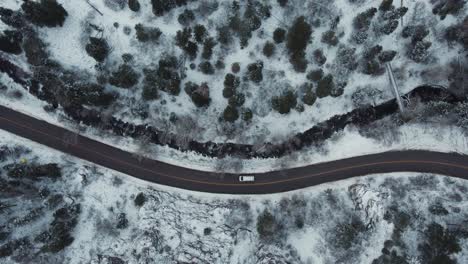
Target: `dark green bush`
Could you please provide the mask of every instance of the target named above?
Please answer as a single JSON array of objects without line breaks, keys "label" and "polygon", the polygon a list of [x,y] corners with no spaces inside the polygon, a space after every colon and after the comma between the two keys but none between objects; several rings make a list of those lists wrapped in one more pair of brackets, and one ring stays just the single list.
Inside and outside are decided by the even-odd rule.
[{"label": "dark green bush", "polygon": [[214,74],[215,70],[211,63],[208,61],[203,61],[205,62],[201,62],[198,67],[201,72],[208,75]]},{"label": "dark green bush", "polygon": [[313,91],[306,91],[303,95],[302,100],[304,104],[310,105],[310,106],[314,104],[317,98],[317,97]]},{"label": "dark green bush", "polygon": [[324,73],[322,69],[318,69],[314,70],[310,70],[306,77],[309,80],[317,82],[318,81],[323,77]]},{"label": "dark green bush", "polygon": [[251,109],[248,108],[244,109],[244,110],[242,114],[242,120],[246,121],[247,122],[251,121],[253,117],[253,113]]},{"label": "dark green bush", "polygon": [[320,49],[315,49],[313,53],[314,61],[320,66],[324,64],[327,60],[327,59],[324,55],[322,50]]},{"label": "dark green bush", "polygon": [[206,38],[203,46],[202,57],[202,58],[206,60],[210,60],[212,56],[213,50],[213,49],[216,45],[216,43],[214,39],[210,37],[211,38]]},{"label": "dark green bush", "polygon": [[203,83],[200,85],[190,82],[186,83],[184,90],[190,96],[194,104],[198,107],[205,107],[209,105],[211,101],[210,97],[209,96],[209,88],[207,84],[208,83]]},{"label": "dark green bush", "polygon": [[25,14],[26,18],[36,25],[50,27],[63,26],[65,20],[68,15],[67,11],[55,0],[40,0],[39,2],[27,0],[21,6]]},{"label": "dark green bush", "polygon": [[276,28],[274,32],[273,33],[273,41],[274,39],[275,43],[279,43],[277,44],[284,42],[286,35],[286,30],[285,30],[281,28]]},{"label": "dark green bush", "polygon": [[263,66],[263,62],[261,61],[257,61],[257,62],[249,64],[247,67],[248,72],[247,75],[250,80],[256,83],[260,83],[263,79],[263,73],[262,75]]},{"label": "dark green bush", "polygon": [[89,56],[93,57],[96,61],[101,62],[103,62],[107,57],[110,51],[110,49],[107,43],[104,39],[100,38],[90,37],[89,42],[86,46],[85,49]]},{"label": "dark green bush", "polygon": [[162,33],[159,28],[153,27],[148,27],[144,26],[141,24],[137,24],[136,26],[135,24],[136,36],[139,42],[147,42],[151,41],[153,42],[157,42],[162,34]]},{"label": "dark green bush", "polygon": [[153,99],[157,99],[159,90],[169,93],[173,95],[178,95],[180,92],[180,86],[181,80],[178,71],[178,63],[176,58],[171,56],[164,58],[159,61],[159,67],[156,69],[144,69],[144,91],[144,96],[146,92],[146,98]]},{"label": "dark green bush", "polygon": [[334,84],[332,75],[328,74],[318,82],[316,93],[316,94],[318,98],[322,98],[330,95],[334,87]]},{"label": "dark green bush", "polygon": [[278,224],[276,219],[269,211],[265,210],[258,216],[257,221],[256,229],[261,239],[267,239],[271,238],[277,234],[279,228],[279,224]]},{"label": "dark green bush", "polygon": [[0,51],[1,51],[18,55],[22,53],[22,49],[21,46],[23,38],[21,32],[17,31],[5,30],[1,36],[0,34]]},{"label": "dark green bush", "polygon": [[127,64],[124,64],[120,65],[117,71],[112,74],[112,75],[109,79],[109,83],[112,85],[122,88],[130,88],[134,86],[138,83],[139,79],[139,75],[132,67]]},{"label": "dark green bush", "polygon": [[195,16],[193,12],[193,11],[186,9],[178,16],[178,21],[181,25],[186,26],[187,26],[192,22],[195,20]]},{"label": "dark green bush", "polygon": [[389,62],[393,60],[397,53],[396,51],[390,50],[386,50],[388,51],[383,51],[383,52],[379,54],[378,58],[382,63]]},{"label": "dark green bush", "polygon": [[363,12],[358,14],[354,19],[353,21],[353,25],[356,30],[361,31],[366,31],[368,30],[372,19],[375,15],[377,13],[377,9],[375,8],[370,8]]},{"label": "dark green bush", "polygon": [[228,105],[225,109],[223,113],[223,117],[225,121],[230,122],[234,122],[239,118],[239,114],[237,108],[230,105]]},{"label": "dark green bush", "polygon": [[330,30],[328,30],[322,34],[322,37],[321,42],[324,43],[325,43],[331,46],[335,46],[337,45],[339,41],[334,31]]},{"label": "dark green bush", "polygon": [[135,12],[138,12],[140,9],[140,4],[138,0],[128,0],[128,3],[129,9]]},{"label": "dark green bush", "polygon": [[205,38],[208,34],[208,33],[204,25],[201,25],[199,24],[194,27],[194,34],[195,40],[199,43],[203,43],[205,39]]},{"label": "dark green bush", "polygon": [[240,93],[237,93],[230,97],[228,100],[229,105],[236,107],[241,106],[245,103],[245,95]]},{"label": "dark green bush", "polygon": [[286,45],[291,55],[292,54],[302,52],[305,50],[310,39],[311,33],[312,35],[312,30],[309,24],[305,20],[305,16],[297,17],[289,30],[287,36],[287,43]]},{"label": "dark green bush", "polygon": [[266,57],[270,57],[274,54],[275,50],[275,46],[274,44],[270,42],[266,42],[263,49],[263,53]]},{"label": "dark green bush", "polygon": [[272,108],[281,114],[285,114],[289,113],[291,109],[295,108],[297,104],[297,96],[293,91],[289,90],[288,90],[281,96],[276,96],[272,98]]},{"label": "dark green bush", "polygon": [[134,201],[135,206],[139,207],[143,206],[146,201],[146,199],[145,195],[141,192],[137,194]]}]

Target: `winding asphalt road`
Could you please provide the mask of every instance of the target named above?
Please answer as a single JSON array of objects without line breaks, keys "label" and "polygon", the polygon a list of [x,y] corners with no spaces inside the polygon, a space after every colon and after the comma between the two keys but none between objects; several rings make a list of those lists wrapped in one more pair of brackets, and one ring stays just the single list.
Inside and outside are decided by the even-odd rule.
[{"label": "winding asphalt road", "polygon": [[[100,142],[76,134],[68,130],[28,116],[0,105],[0,129],[34,141],[49,147],[88,161],[132,176],[144,180],[156,183],[190,190],[214,193],[247,194],[263,194],[289,191],[328,182],[359,176],[378,173],[403,172],[426,172],[468,179],[468,156],[454,153],[443,153],[420,150],[394,151],[361,156],[306,166],[302,167],[264,173],[254,173],[256,179],[254,183],[242,183],[238,181],[238,174],[205,172],[176,166],[150,159],[140,160],[133,154]],[[76,139],[71,143],[70,138]]]}]

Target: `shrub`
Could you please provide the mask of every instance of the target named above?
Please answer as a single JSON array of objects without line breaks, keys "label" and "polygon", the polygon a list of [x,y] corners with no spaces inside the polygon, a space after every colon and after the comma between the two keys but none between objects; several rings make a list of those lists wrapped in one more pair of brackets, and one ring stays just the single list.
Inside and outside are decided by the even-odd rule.
[{"label": "shrub", "polygon": [[276,96],[272,98],[272,108],[281,114],[286,114],[290,112],[290,110],[297,106],[297,96],[293,91],[289,90],[288,90],[281,96]]},{"label": "shrub", "polygon": [[410,26],[406,26],[402,31],[402,35],[404,39],[405,38],[411,37],[412,44],[413,43],[415,43],[421,41],[429,34],[429,30],[423,25],[414,25]]},{"label": "shrub", "polygon": [[232,74],[228,73],[225,77],[223,93],[223,97],[228,98],[229,98],[234,95],[236,89],[239,85],[240,83],[240,79]]},{"label": "shrub", "polygon": [[190,82],[186,83],[184,90],[190,96],[194,104],[198,107],[204,107],[209,105],[211,101],[210,97],[209,96],[209,88],[207,84],[208,83],[203,83],[200,85]]},{"label": "shrub", "polygon": [[225,87],[223,90],[223,97],[226,98],[230,98],[235,94],[235,90],[233,88],[229,87]]},{"label": "shrub", "polygon": [[162,16],[174,8],[179,7],[186,5],[187,5],[188,2],[193,0],[151,0],[152,8],[153,13],[157,16]]},{"label": "shrub", "polygon": [[22,53],[22,49],[21,46],[23,38],[21,32],[17,31],[5,30],[1,36],[0,37],[0,49],[1,51],[9,53],[18,55]]},{"label": "shrub", "polygon": [[364,58],[369,60],[370,59],[374,59],[382,50],[382,46],[378,45],[377,45],[367,49],[364,53]]},{"label": "shrub", "polygon": [[211,234],[212,230],[212,229],[208,227],[203,229],[205,230],[203,232],[205,236],[207,236]]},{"label": "shrub", "polygon": [[62,89],[61,94],[63,98],[60,100],[62,104],[69,105],[83,105],[81,104],[96,106],[109,106],[116,97],[114,94],[106,93],[104,87],[100,85],[93,83],[88,83],[80,83],[69,86],[67,89]]},{"label": "shrub", "polygon": [[278,4],[282,7],[285,7],[287,5],[288,1],[289,0],[277,0]]},{"label": "shrub", "polygon": [[273,33],[273,39],[275,42],[276,43],[282,43],[285,39],[286,34],[286,30],[285,30],[281,28],[276,28],[274,32]]},{"label": "shrub", "polygon": [[157,42],[162,34],[162,32],[158,29],[160,28],[152,27],[146,27],[141,24],[137,24],[136,26],[135,24],[136,36],[139,42],[147,42],[151,41],[153,42]]},{"label": "shrub", "polygon": [[239,118],[239,114],[237,108],[234,107],[230,105],[228,105],[225,109],[223,113],[223,117],[225,121],[230,122],[234,122]]},{"label": "shrub", "polygon": [[128,0],[128,5],[130,10],[134,12],[138,12],[140,9],[140,4],[138,0]]},{"label": "shrub", "polygon": [[305,50],[310,39],[311,33],[312,35],[312,30],[309,24],[305,21],[305,17],[301,16],[296,19],[291,27],[288,32],[287,37],[287,47],[291,55],[292,54],[296,54],[304,51]]},{"label": "shrub", "polygon": [[390,11],[392,9],[393,5],[393,0],[383,0],[379,7],[379,10],[386,12],[386,11]]},{"label": "shrub", "polygon": [[119,213],[117,219],[117,223],[116,228],[119,229],[124,229],[128,227],[129,223],[128,219],[127,218],[125,213]]},{"label": "shrub", "polygon": [[414,61],[418,63],[422,63],[426,62],[427,58],[429,57],[429,53],[428,51],[432,44],[431,42],[423,41],[419,41],[414,44],[411,44],[408,48],[407,52],[407,56]]},{"label": "shrub", "polygon": [[239,77],[237,77],[230,73],[229,73],[225,75],[224,86],[226,88],[230,88],[234,90],[240,85],[240,81]]},{"label": "shrub", "polygon": [[195,59],[197,55],[198,49],[197,43],[191,40],[190,40],[192,36],[192,32],[191,28],[185,28],[181,31],[177,31],[175,39],[176,41],[176,45],[182,49],[188,55],[191,60]]},{"label": "shrub", "polygon": [[335,32],[331,30],[328,30],[322,34],[322,37],[321,42],[324,43],[325,43],[331,46],[335,46],[337,45],[339,41],[335,34]]},{"label": "shrub", "polygon": [[251,109],[248,108],[244,109],[244,110],[242,114],[242,120],[243,120],[247,122],[251,121],[253,117],[253,114]]},{"label": "shrub", "polygon": [[5,23],[5,24],[17,29],[24,28],[25,24],[25,20],[23,15],[22,13],[18,11],[14,11],[6,8],[0,7],[0,20]]},{"label": "shrub", "polygon": [[204,44],[202,54],[202,58],[206,60],[210,60],[212,56],[213,50],[213,49],[216,45],[216,43],[214,39],[212,38],[206,38]]},{"label": "shrub", "polygon": [[390,20],[380,28],[380,32],[382,32],[384,34],[389,35],[395,31],[399,24],[398,20]]},{"label": "shrub", "polygon": [[263,66],[263,62],[261,61],[257,61],[257,62],[249,64],[247,67],[248,73],[248,78],[252,81],[256,83],[260,83],[263,79],[263,73],[262,75]]},{"label": "shrub", "polygon": [[139,193],[138,193],[134,200],[134,202],[135,206],[139,207],[143,206],[146,201],[146,199],[145,195],[141,192]]},{"label": "shrub", "polygon": [[311,91],[306,91],[303,95],[302,100],[304,104],[310,105],[310,106],[314,104],[317,98],[317,97],[314,92],[310,90]]},{"label": "shrub", "polygon": [[322,50],[320,49],[316,49],[315,51],[314,49],[313,56],[315,61],[319,66],[323,65],[326,61],[327,59],[324,55]]},{"label": "shrub", "polygon": [[353,25],[356,30],[361,31],[366,31],[368,30],[372,19],[375,15],[377,11],[377,9],[375,8],[370,8],[363,12],[358,14],[354,19],[353,21]]},{"label": "shrub", "polygon": [[121,64],[123,65],[119,66],[118,70],[112,74],[112,75],[109,79],[109,83],[112,85],[122,88],[130,88],[134,86],[138,83],[139,78],[139,74],[130,66],[126,64]]},{"label": "shrub", "polygon": [[449,14],[455,15],[456,14],[461,10],[462,10],[465,4],[465,0],[433,0],[435,1],[430,1],[434,4],[433,13],[439,15],[441,20],[445,19],[445,17]]},{"label": "shrub", "polygon": [[234,73],[238,73],[240,70],[240,64],[236,62],[232,64],[231,67],[231,71]]},{"label": "shrub", "polygon": [[205,62],[201,62],[198,67],[201,72],[208,75],[214,74],[215,71],[213,66],[212,65],[209,61],[203,61]]},{"label": "shrub", "polygon": [[42,251],[56,253],[71,245],[74,240],[72,234],[73,228],[77,225],[78,221],[77,219],[81,211],[81,207],[79,203],[65,207],[61,208],[55,211],[54,216],[53,214],[54,219],[51,224],[46,236],[47,238],[44,242],[44,246],[42,247]]},{"label": "shrub", "polygon": [[324,73],[322,69],[316,69],[318,70],[313,70],[308,73],[306,77],[309,80],[317,82],[318,81],[322,78]]},{"label": "shrub", "polygon": [[193,11],[186,9],[178,16],[178,21],[181,25],[186,26],[187,26],[192,22],[195,20],[195,16],[193,12]]},{"label": "shrub", "polygon": [[265,210],[258,216],[257,221],[257,231],[261,239],[267,239],[271,238],[277,233],[279,226],[276,219],[269,211]]},{"label": "shrub", "polygon": [[263,49],[263,52],[266,57],[270,57],[274,54],[275,50],[275,46],[274,44],[270,42],[266,42]]},{"label": "shrub", "polygon": [[448,27],[445,33],[445,37],[447,41],[454,42],[458,42],[464,47],[465,51],[468,51],[468,15],[459,25],[455,25]]},{"label": "shrub", "polygon": [[143,86],[142,94],[142,98],[146,101],[154,100],[159,98],[159,95],[158,88],[154,85],[149,84],[145,82]]},{"label": "shrub", "polygon": [[181,80],[177,69],[178,65],[176,57],[170,56],[160,60],[158,69],[145,69],[144,72],[145,76],[144,83],[144,87],[147,91],[147,97],[145,98],[157,99],[157,91],[160,90],[169,93],[173,95],[178,95],[180,92],[180,86]]},{"label": "shrub", "polygon": [[382,63],[389,62],[393,60],[397,53],[397,52],[392,50],[388,50],[380,53],[378,57],[379,59]]},{"label": "shrub", "polygon": [[358,64],[356,60],[355,48],[348,48],[343,46],[338,49],[337,56],[338,62],[345,68],[351,71],[353,71],[357,68]]},{"label": "shrub", "polygon": [[92,57],[98,62],[103,62],[107,57],[109,53],[110,49],[107,43],[104,39],[100,38],[98,38],[90,37],[89,42],[86,46],[85,48],[88,55]]},{"label": "shrub", "polygon": [[461,248],[459,244],[459,240],[456,235],[453,231],[448,230],[444,228],[444,227],[437,223],[433,222],[434,223],[429,224],[424,232],[424,240],[418,246],[418,250],[420,251],[421,255],[420,255],[422,263],[456,263],[455,259],[451,256],[461,251]]},{"label": "shrub", "polygon": [[194,34],[195,40],[199,43],[203,43],[205,39],[205,38],[208,34],[206,29],[204,25],[201,25],[199,24],[194,27]]},{"label": "shrub", "polygon": [[225,68],[225,64],[223,60],[222,59],[218,59],[215,64],[216,69],[221,70]]},{"label": "shrub", "polygon": [[242,106],[245,102],[245,95],[241,93],[238,93],[232,96],[228,99],[228,104],[235,107],[238,106]]},{"label": "shrub", "polygon": [[330,95],[334,87],[333,77],[329,74],[328,74],[318,82],[316,93],[316,94],[318,98],[322,98]]},{"label": "shrub", "polygon": [[293,66],[293,69],[297,72],[305,72],[307,68],[308,61],[305,58],[305,53],[303,52],[297,52],[299,53],[292,54],[290,58],[290,61]]},{"label": "shrub", "polygon": [[218,41],[225,46],[229,45],[232,41],[232,35],[228,26],[224,26],[217,29],[218,33]]},{"label": "shrub", "polygon": [[62,26],[68,14],[61,4],[57,3],[56,0],[41,0],[38,2],[26,0],[21,7],[25,13],[26,18],[36,25],[41,26],[51,27]]},{"label": "shrub", "polygon": [[364,74],[371,75],[375,76],[384,74],[385,73],[385,69],[382,66],[377,60],[371,59],[372,60],[368,60],[364,61],[362,71]]}]

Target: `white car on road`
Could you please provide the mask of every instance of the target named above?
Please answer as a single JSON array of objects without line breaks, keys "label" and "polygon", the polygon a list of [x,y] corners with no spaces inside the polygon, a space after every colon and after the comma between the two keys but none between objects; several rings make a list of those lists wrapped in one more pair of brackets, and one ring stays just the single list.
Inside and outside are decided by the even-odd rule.
[{"label": "white car on road", "polygon": [[250,175],[241,175],[243,176],[239,176],[239,181],[242,182],[253,182],[255,181],[255,177]]}]

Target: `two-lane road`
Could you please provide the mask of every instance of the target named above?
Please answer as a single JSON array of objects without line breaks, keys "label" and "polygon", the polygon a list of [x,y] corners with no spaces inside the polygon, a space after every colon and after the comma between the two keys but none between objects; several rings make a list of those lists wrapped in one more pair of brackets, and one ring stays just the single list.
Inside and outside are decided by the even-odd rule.
[{"label": "two-lane road", "polygon": [[254,173],[256,179],[254,183],[241,183],[238,179],[239,174],[230,174],[199,171],[172,165],[154,160],[146,159],[139,161],[136,155],[77,134],[75,142],[70,143],[70,131],[1,106],[0,107],[0,129],[7,131],[57,150],[140,179],[156,183],[190,190],[217,193],[246,194],[262,194],[289,191],[319,184],[353,177],[379,173],[400,172],[426,172],[468,179],[468,156],[452,153],[443,153],[420,150],[395,151],[361,156],[311,165],[303,167],[263,173]]}]

